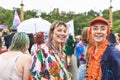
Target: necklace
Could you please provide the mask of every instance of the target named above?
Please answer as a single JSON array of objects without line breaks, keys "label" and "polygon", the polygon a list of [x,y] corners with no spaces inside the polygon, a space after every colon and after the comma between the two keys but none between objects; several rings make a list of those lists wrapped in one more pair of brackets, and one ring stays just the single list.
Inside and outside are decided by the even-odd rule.
[{"label": "necklace", "polygon": [[51,50],[53,51],[49,51],[53,53],[51,54],[55,57],[56,61],[58,61],[61,67],[64,67],[64,63],[61,62],[63,61],[61,61],[63,57],[62,53],[63,53],[62,49],[60,49],[61,47],[61,45],[57,51],[56,49],[52,43],[49,43],[50,49]]},{"label": "necklace", "polygon": [[56,52],[54,53],[62,53],[62,50],[60,45],[59,44],[58,49],[56,48],[55,47],[52,43],[49,43],[50,47]]}]

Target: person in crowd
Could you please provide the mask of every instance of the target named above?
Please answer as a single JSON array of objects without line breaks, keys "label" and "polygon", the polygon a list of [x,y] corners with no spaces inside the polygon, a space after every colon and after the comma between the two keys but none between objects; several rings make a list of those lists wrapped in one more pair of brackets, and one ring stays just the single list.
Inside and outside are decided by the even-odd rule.
[{"label": "person in crowd", "polygon": [[86,69],[86,59],[85,61],[86,50],[88,46],[89,42],[88,35],[89,27],[85,27],[82,29],[81,36],[81,41],[78,43],[77,44],[75,48],[75,53],[77,57],[78,63],[79,63],[78,66],[79,67],[77,76],[77,80],[84,80],[85,79]]},{"label": "person in crowd", "polygon": [[77,66],[79,67],[80,64],[84,64],[85,62],[85,60],[84,59],[86,54],[85,53],[86,48],[88,43],[88,33],[89,27],[84,27],[82,30],[81,35],[81,39],[77,44],[77,46],[76,44],[74,51],[75,49],[75,54],[77,58],[77,64],[78,62]]},{"label": "person in crowd", "polygon": [[4,37],[1,37],[1,44],[2,44],[0,53],[7,52],[8,50],[6,46],[5,45]]},{"label": "person in crowd", "polygon": [[[70,76],[68,71],[66,69],[65,57],[66,57],[64,52],[63,49],[64,43],[67,36],[67,24],[66,26],[65,22],[57,20],[58,21],[54,21],[50,27],[49,36],[49,41],[46,43],[41,45],[41,47],[37,54],[37,57],[33,57],[33,59],[31,69],[31,73],[34,80],[71,80],[71,76]],[[68,79],[65,79],[66,78]]]},{"label": "person in crowd", "polygon": [[1,36],[0,38],[0,54],[1,54],[2,42]]},{"label": "person in crowd", "polygon": [[75,37],[76,44],[80,42],[78,41],[81,41],[81,35],[79,35]]},{"label": "person in crowd", "polygon": [[34,55],[35,56],[37,51],[37,49],[38,51],[41,46],[42,43],[43,45],[44,41],[44,33],[42,32],[38,32],[35,34],[34,43],[32,46],[31,51],[31,55],[33,56]]},{"label": "person in crowd", "polygon": [[3,29],[2,32],[2,37],[1,38],[2,42],[1,53],[8,51],[8,50],[5,44],[4,37],[9,35],[9,30],[7,29]]},{"label": "person in crowd", "polygon": [[0,80],[28,80],[30,72],[30,65],[32,60],[31,56],[28,51],[29,45],[29,36],[28,38],[27,34],[20,32],[21,33],[16,33],[13,38],[11,44],[10,48],[9,46],[9,51],[1,54],[0,57],[0,74],[1,72],[0,76]]},{"label": "person in crowd", "polygon": [[4,37],[8,35],[9,35],[9,30],[7,29],[3,29],[2,32],[2,37]]},{"label": "person in crowd", "polygon": [[81,35],[77,36],[75,38],[76,42],[75,40],[76,44],[74,50],[74,55],[76,56],[77,66],[78,68],[79,66],[79,57],[78,59],[77,55],[78,57],[77,50],[78,52],[77,47],[79,47],[79,42],[82,42],[81,37]]},{"label": "person in crowd", "polygon": [[77,44],[77,42],[78,44],[81,39],[81,35],[77,35],[76,37],[75,35],[74,41],[74,45],[75,43],[74,48]]},{"label": "person in crowd", "polygon": [[67,65],[68,67],[72,65],[72,56],[74,53],[74,47],[75,43],[72,35],[69,35],[67,41],[66,39],[65,49],[65,53],[67,56]]},{"label": "person in crowd", "polygon": [[112,31],[112,25],[111,21],[109,21],[110,25],[110,35],[108,39],[111,44],[116,45],[117,41],[116,43],[116,39],[114,33]]},{"label": "person in crowd", "polygon": [[15,33],[17,33],[17,28],[12,27],[11,32],[11,34],[4,37],[5,45],[7,48],[8,49],[10,47],[12,39]]},{"label": "person in crowd", "polygon": [[29,46],[30,44],[30,46],[28,50],[30,53],[31,55],[31,50],[32,46],[34,43],[34,37],[33,33],[28,33],[30,34],[27,34],[29,38],[30,42]]},{"label": "person in crowd", "polygon": [[97,17],[93,19],[92,19],[90,23],[90,30],[89,34],[91,34],[92,38],[94,41],[94,45],[90,47],[87,51],[88,53],[89,51],[89,58],[87,66],[86,79],[87,80],[120,80],[120,51],[119,51],[115,48],[114,44],[111,44],[108,40],[109,35],[110,37],[110,24],[108,20],[102,17]]},{"label": "person in crowd", "polygon": [[115,46],[119,51],[120,49],[120,33],[116,33],[115,35],[117,44]]}]

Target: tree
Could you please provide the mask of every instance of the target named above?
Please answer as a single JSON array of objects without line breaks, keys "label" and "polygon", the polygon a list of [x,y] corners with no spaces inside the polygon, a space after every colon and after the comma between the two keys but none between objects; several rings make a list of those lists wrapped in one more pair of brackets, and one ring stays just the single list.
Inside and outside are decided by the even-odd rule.
[{"label": "tree", "polygon": [[116,20],[113,24],[114,26],[112,28],[113,32],[116,33],[120,33],[120,20]]},{"label": "tree", "polygon": [[109,9],[105,9],[102,13],[103,17],[109,20]]},{"label": "tree", "polygon": [[31,10],[33,11],[28,10],[25,12],[24,13],[25,20],[28,19],[37,17],[36,14],[37,14],[36,10]]},{"label": "tree", "polygon": [[[91,20],[92,19],[98,16],[100,16],[100,14],[91,9],[91,10],[87,12],[81,13],[76,14],[76,13],[72,11],[68,12],[62,11],[60,12],[58,8],[54,8],[52,12],[51,10],[51,12],[47,14],[46,12],[41,12],[41,17],[46,20],[52,23],[53,21],[57,20],[61,20],[65,22],[67,22],[71,20],[74,20],[74,25],[75,35],[76,35],[80,34],[83,28],[87,26],[89,26],[89,24]],[[14,11],[12,10],[8,10],[1,7],[0,8],[0,24],[3,24],[9,26],[9,29],[12,25],[14,16]],[[120,18],[119,13],[120,15],[120,10],[116,10],[118,11],[114,11],[113,14],[113,32],[120,32],[120,20],[119,20]],[[37,10],[26,10],[28,11],[24,11],[24,17],[25,21],[27,19],[39,17],[37,15]],[[104,9],[106,10],[103,10],[102,14],[104,18],[109,19],[109,9]],[[20,16],[20,8],[17,8],[17,11]]]},{"label": "tree", "polygon": [[13,11],[5,9],[1,7],[0,8],[0,24],[7,25],[9,29],[12,25],[13,19]]},{"label": "tree", "polygon": [[113,22],[114,22],[120,19],[120,10],[116,10],[118,11],[113,12]]}]

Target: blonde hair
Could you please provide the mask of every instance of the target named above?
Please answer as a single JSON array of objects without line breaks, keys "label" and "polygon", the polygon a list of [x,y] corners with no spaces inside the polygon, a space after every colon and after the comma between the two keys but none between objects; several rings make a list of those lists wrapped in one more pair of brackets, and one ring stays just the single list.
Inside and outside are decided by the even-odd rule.
[{"label": "blonde hair", "polygon": [[88,45],[88,32],[90,27],[84,27],[81,33],[81,39],[83,43],[87,43]]},{"label": "blonde hair", "polygon": [[54,21],[50,27],[49,36],[49,40],[52,40],[53,36],[54,29],[60,25],[64,25],[66,29],[67,27],[67,26],[65,22],[59,20],[55,20],[57,21]]}]

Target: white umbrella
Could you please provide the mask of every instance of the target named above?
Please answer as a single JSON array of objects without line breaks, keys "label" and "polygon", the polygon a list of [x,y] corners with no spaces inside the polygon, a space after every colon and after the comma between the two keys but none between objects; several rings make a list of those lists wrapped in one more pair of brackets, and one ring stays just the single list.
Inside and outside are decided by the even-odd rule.
[{"label": "white umbrella", "polygon": [[47,33],[49,32],[50,27],[51,23],[46,20],[45,20],[41,18],[33,18],[26,20],[21,23],[20,24],[17,28],[18,32],[32,33],[35,34],[36,32],[40,32],[41,31]]}]

